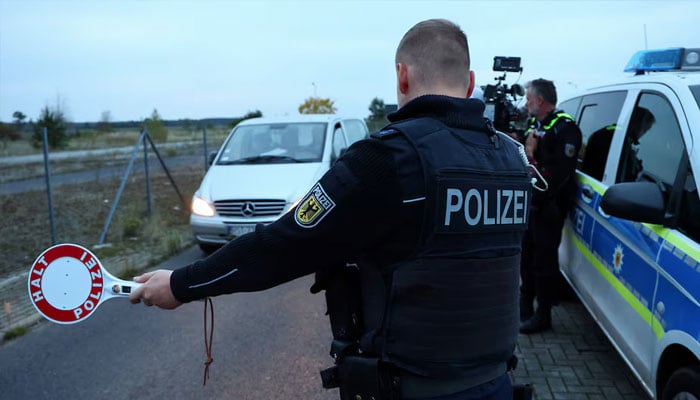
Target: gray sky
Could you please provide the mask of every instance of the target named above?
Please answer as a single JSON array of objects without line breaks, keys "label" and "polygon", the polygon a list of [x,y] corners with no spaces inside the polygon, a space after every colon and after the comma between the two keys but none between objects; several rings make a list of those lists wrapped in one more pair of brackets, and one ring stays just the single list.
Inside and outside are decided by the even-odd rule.
[{"label": "gray sky", "polygon": [[[524,70],[519,83],[541,77],[554,80],[562,99],[578,89],[627,75],[621,71],[633,53],[645,47],[645,27],[647,48],[700,47],[700,1],[322,1],[270,1],[176,0],[170,1],[0,0],[0,121],[10,122],[14,111],[20,111],[35,120],[43,106],[61,104],[72,121],[99,121],[103,111],[109,111],[113,121],[140,120],[149,116],[155,107],[164,119],[220,117],[237,117],[257,108],[267,116],[295,114],[299,105],[310,95],[332,98],[340,114],[367,116],[369,103],[376,96],[388,103],[395,103],[394,51],[400,39],[412,25],[427,18],[446,18],[458,23],[469,37],[472,65],[479,86],[490,83],[499,74],[491,70],[494,56],[521,56]],[[510,85],[518,79],[518,74],[509,73],[506,82]]]}]

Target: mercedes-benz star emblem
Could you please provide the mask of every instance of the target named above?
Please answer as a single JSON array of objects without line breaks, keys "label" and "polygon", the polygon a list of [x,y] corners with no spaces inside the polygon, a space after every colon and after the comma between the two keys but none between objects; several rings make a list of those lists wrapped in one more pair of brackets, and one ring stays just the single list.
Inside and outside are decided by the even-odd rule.
[{"label": "mercedes-benz star emblem", "polygon": [[242,208],[242,214],[247,217],[250,217],[254,215],[255,211],[255,205],[252,201],[249,201],[245,202]]}]

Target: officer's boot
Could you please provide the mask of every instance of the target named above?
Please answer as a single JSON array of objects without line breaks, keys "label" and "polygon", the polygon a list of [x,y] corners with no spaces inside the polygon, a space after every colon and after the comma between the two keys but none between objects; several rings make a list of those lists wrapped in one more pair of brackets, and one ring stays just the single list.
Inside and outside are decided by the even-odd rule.
[{"label": "officer's boot", "polygon": [[532,317],[521,323],[519,331],[524,334],[529,334],[541,332],[549,330],[552,328],[551,323],[551,305],[540,305],[535,313]]},{"label": "officer's boot", "polygon": [[534,314],[534,308],[533,303],[534,299],[528,296],[526,296],[521,293],[520,298],[520,323],[524,322],[531,318]]}]

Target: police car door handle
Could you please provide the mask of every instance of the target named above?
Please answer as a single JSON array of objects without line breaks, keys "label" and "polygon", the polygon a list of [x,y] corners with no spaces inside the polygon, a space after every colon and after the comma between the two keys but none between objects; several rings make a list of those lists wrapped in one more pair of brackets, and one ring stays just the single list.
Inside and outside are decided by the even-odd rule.
[{"label": "police car door handle", "polygon": [[581,188],[582,196],[583,200],[588,203],[592,201],[595,193],[592,187],[588,185],[583,185]]}]

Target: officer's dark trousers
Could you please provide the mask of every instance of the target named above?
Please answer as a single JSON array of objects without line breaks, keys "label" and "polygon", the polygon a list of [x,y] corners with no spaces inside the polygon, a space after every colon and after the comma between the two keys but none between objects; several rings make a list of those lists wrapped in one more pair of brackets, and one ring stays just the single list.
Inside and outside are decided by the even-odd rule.
[{"label": "officer's dark trousers", "polygon": [[513,400],[513,388],[509,377],[505,372],[503,375],[493,380],[461,392],[449,395],[420,400]]},{"label": "officer's dark trousers", "polygon": [[546,309],[558,303],[559,288],[558,255],[558,248],[560,243],[565,216],[555,202],[551,202],[544,205],[531,208],[530,212],[528,228],[524,235],[521,262],[521,295],[524,301],[531,302],[537,297],[538,306]]}]

